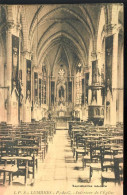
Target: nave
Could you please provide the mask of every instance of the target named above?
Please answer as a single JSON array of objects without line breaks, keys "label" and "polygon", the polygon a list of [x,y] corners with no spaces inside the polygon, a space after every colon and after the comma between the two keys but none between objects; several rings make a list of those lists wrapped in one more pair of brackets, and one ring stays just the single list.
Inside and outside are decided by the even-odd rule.
[{"label": "nave", "polygon": [[[96,4],[60,4],[8,5],[0,5],[0,188],[3,190],[2,195],[19,194],[31,194],[47,194],[42,191],[51,189],[53,194],[60,194],[59,190],[63,190],[69,194],[68,189],[73,194],[82,194],[88,191],[88,194],[122,194],[123,184],[123,102],[123,94],[124,86],[123,82],[124,68],[124,5],[118,3]],[[34,190],[39,190],[38,193]]]},{"label": "nave", "polygon": [[[0,189],[4,191],[3,194],[7,195],[11,192],[16,194],[21,193],[19,194],[27,193],[25,194],[34,193],[47,193],[43,191],[53,194],[59,194],[63,192],[71,194],[73,192],[74,194],[79,193],[84,193],[88,192],[88,194],[93,192],[96,190],[100,191],[105,190],[110,191],[112,194],[115,193],[115,195],[122,193],[122,179],[120,179],[120,183],[116,180],[114,180],[107,182],[102,186],[102,173],[103,173],[102,169],[94,169],[93,172],[92,177],[90,177],[90,167],[93,163],[98,168],[97,164],[99,165],[100,162],[97,155],[93,157],[92,161],[88,161],[86,166],[83,168],[83,159],[89,156],[84,153],[85,145],[85,141],[81,141],[81,139],[77,139],[78,136],[85,135],[86,130],[82,128],[83,124],[75,123],[74,126],[74,121],[69,123],[71,127],[69,131],[65,130],[59,130],[55,131],[52,135],[48,137],[48,149],[44,158],[40,158],[40,151],[37,156],[38,163],[37,170],[35,167],[35,174],[34,178],[28,174],[27,184],[24,182],[24,178],[21,174],[19,177],[14,176],[12,183],[9,186],[8,176],[5,178],[7,179],[6,183],[0,185]],[[122,133],[119,126],[116,130],[119,130],[119,135],[113,140],[115,141],[107,142],[110,147],[110,151],[115,151],[116,153],[113,154],[113,156],[121,156],[122,150],[122,144],[121,137]],[[105,174],[108,170],[108,178],[112,177],[113,169],[112,169],[114,165],[108,160],[110,163],[110,165],[105,172]],[[116,147],[117,148],[113,150],[113,142],[115,142]],[[23,153],[18,156],[26,156],[25,152]],[[77,160],[77,152],[81,152]],[[94,128],[94,133],[97,127],[91,126]],[[108,153],[108,159],[111,153]],[[89,151],[89,147],[87,147],[87,151]],[[91,128],[89,125],[89,132]],[[106,150],[106,143],[105,145],[105,152]],[[110,141],[112,139],[110,135]],[[74,153],[74,148],[75,150],[75,156]],[[101,140],[101,145],[103,142]],[[102,129],[101,127],[100,133]],[[94,134],[92,138],[94,138]],[[111,126],[110,131],[111,133]],[[2,181],[2,174],[1,179]],[[104,133],[104,127],[103,130]],[[112,133],[113,136],[113,130]],[[91,142],[94,143],[94,141]]]},{"label": "nave", "polygon": [[123,123],[123,91],[124,87],[123,82],[124,73],[123,44],[123,33],[124,29],[123,12],[123,4],[79,4],[71,5],[67,4],[45,5],[0,5],[0,71],[0,122],[16,125],[22,122],[29,123],[33,121],[39,121],[46,118],[51,117],[58,123],[56,125],[59,130],[61,125],[61,121],[65,124],[63,128],[66,128],[66,121],[73,120],[91,121],[96,125],[115,125],[118,123]]}]

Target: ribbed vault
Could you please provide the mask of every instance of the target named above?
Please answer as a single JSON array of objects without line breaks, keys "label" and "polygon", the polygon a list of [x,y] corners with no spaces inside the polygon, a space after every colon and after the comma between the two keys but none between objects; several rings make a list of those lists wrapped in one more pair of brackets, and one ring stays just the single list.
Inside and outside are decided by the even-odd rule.
[{"label": "ribbed vault", "polygon": [[25,11],[28,24],[27,28],[29,29],[28,34],[31,45],[31,49],[34,55],[37,60],[37,65],[41,67],[43,63],[48,61],[48,68],[51,71],[55,63],[60,63],[58,62],[64,63],[69,67],[69,71],[72,72],[75,64],[80,61],[83,66],[88,64],[88,60],[90,40],[92,40],[92,44],[93,50],[95,50],[94,45],[95,45],[96,29],[97,29],[100,7],[101,6],[96,4],[97,9],[95,9],[95,5],[66,5],[30,5],[24,6]]}]

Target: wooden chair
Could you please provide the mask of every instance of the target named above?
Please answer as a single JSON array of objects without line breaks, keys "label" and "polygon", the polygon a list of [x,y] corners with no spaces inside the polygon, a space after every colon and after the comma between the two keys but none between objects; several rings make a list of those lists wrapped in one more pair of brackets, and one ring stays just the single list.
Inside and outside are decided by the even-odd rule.
[{"label": "wooden chair", "polygon": [[84,139],[83,139],[81,134],[77,134],[79,135],[76,137],[76,147],[75,151],[76,155],[76,163],[80,154],[82,156],[88,155],[88,151],[86,151],[85,144],[85,143]]},{"label": "wooden chair", "polygon": [[105,151],[102,157],[101,161],[102,171],[106,170],[107,171],[109,169],[113,170],[114,168],[114,159],[113,152],[107,151]]},{"label": "wooden chair", "polygon": [[92,147],[90,153],[91,151],[90,158],[90,165],[89,163],[90,167],[90,180],[91,178],[94,170],[95,171],[101,171],[102,169],[101,161],[102,155],[101,157],[102,153],[102,148],[98,146],[96,147],[97,146],[93,147],[95,146]]},{"label": "wooden chair", "polygon": [[12,177],[13,173],[17,172],[17,170],[18,170],[16,165],[9,165],[5,166],[0,166],[0,176],[2,172],[3,174],[3,184],[5,185],[6,184],[7,174],[9,175],[9,185],[13,184],[12,183]]},{"label": "wooden chair", "polygon": [[112,171],[113,172],[109,171],[111,172],[107,171],[108,172],[104,171],[103,171],[101,175],[101,183],[103,188],[105,181],[107,183],[108,182],[112,182],[116,184],[116,180],[115,173]]},{"label": "wooden chair", "polygon": [[[115,158],[115,156],[113,156],[113,159],[109,157],[105,157],[104,160],[107,159],[105,160],[111,163],[105,165],[105,164],[102,164],[102,187],[105,181],[106,182],[114,182],[116,185],[116,183],[120,184],[120,183],[123,179],[123,171],[122,162],[120,161],[124,160],[122,158],[118,159],[120,158]],[[103,163],[103,161],[101,162]]]},{"label": "wooden chair", "polygon": [[32,175],[33,178],[35,178],[35,164],[37,169],[37,163],[36,165],[37,161],[36,163],[36,157],[33,155],[32,159],[26,162],[25,160],[18,160],[17,163],[17,168],[18,168],[16,172],[14,172],[12,176],[14,177],[15,176],[20,177],[18,176],[23,176],[24,178],[24,183],[27,184],[27,180],[29,177],[29,175]]},{"label": "wooden chair", "polygon": [[114,157],[114,169],[116,180],[118,183],[118,184],[122,183],[120,182],[123,181],[123,159],[121,158],[115,158],[115,155]]}]

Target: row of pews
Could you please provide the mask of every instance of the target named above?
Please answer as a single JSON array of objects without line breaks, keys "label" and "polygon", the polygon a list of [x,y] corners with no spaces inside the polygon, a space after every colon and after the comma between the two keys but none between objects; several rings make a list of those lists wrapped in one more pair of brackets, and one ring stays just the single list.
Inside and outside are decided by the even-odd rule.
[{"label": "row of pews", "polygon": [[48,148],[49,142],[53,141],[54,134],[56,133],[55,126],[55,122],[53,121],[39,121],[41,122],[27,123],[23,123],[18,126],[9,125],[4,123],[0,123],[0,184],[4,185],[7,183],[12,184],[12,181],[13,183],[15,177],[23,176],[24,178],[24,184],[27,184],[28,181],[31,176],[34,180],[36,172],[38,168],[38,160],[44,161]]},{"label": "row of pews", "polygon": [[105,182],[112,182],[120,184],[123,182],[123,125],[121,124],[116,125],[118,126],[95,126],[90,122],[82,122],[70,121],[69,124],[69,130],[68,132],[70,137],[73,156],[74,157],[76,162],[78,161],[79,157],[81,157],[83,170],[84,169],[89,168],[89,174],[88,179],[90,183],[94,171],[101,171],[101,184],[103,187]]}]

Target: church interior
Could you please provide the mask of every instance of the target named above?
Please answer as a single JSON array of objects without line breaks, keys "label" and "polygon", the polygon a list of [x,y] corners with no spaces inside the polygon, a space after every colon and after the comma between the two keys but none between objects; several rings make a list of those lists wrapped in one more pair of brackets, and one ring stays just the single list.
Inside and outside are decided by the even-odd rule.
[{"label": "church interior", "polygon": [[[123,91],[124,85],[123,81],[124,73],[123,75],[124,58],[123,60],[124,38],[123,4],[96,4],[59,4],[13,5],[0,5],[0,65],[1,69],[0,74],[0,188],[2,188],[6,195],[11,190],[15,190],[17,186],[34,186],[34,190],[44,188],[51,183],[52,194],[54,189],[58,189],[63,185],[66,190],[73,188],[74,191],[78,185],[78,190],[81,185],[88,186],[80,189],[83,194],[84,190],[91,190],[89,186],[93,186],[97,185],[102,186],[107,185],[111,191],[114,184],[117,190],[114,195],[121,194],[123,181]],[[19,194],[16,190],[14,194]],[[8,186],[5,192],[5,186]]]}]

